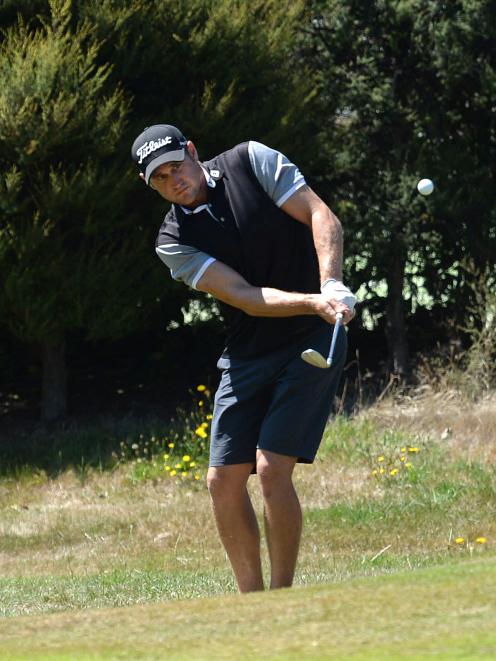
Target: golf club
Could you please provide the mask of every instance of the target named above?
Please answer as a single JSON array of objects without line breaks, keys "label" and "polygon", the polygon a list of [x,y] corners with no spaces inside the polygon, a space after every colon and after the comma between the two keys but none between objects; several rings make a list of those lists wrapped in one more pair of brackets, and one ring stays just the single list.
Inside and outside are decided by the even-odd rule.
[{"label": "golf club", "polygon": [[334,327],[329,354],[327,359],[314,349],[307,349],[301,353],[301,358],[308,363],[313,366],[325,369],[329,368],[332,363],[335,345],[339,328],[343,317],[342,313],[338,313],[336,316],[336,321]]}]

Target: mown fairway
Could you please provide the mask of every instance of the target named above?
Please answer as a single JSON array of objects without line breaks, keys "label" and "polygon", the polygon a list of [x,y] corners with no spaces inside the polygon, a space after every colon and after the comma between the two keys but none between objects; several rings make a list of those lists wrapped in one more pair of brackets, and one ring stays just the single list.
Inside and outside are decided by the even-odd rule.
[{"label": "mown fairway", "polygon": [[[377,407],[352,420],[337,419],[328,429],[318,462],[312,467],[298,466],[296,479],[305,514],[305,528],[295,590],[239,597],[212,524],[209,501],[203,480],[179,474],[171,478],[157,457],[120,463],[113,472],[74,469],[52,477],[30,471],[0,479],[0,613],[7,617],[0,622],[1,659],[207,658],[334,659],[479,659],[496,657],[496,563],[495,552],[496,527],[495,412],[494,400],[464,409],[459,404],[430,398],[428,403]],[[255,476],[249,485],[259,512],[261,505]],[[200,461],[195,470],[205,475]]]},{"label": "mown fairway", "polygon": [[416,660],[432,658],[448,661],[494,659],[496,654],[496,562],[492,559],[380,577],[352,579],[341,584],[316,586],[276,592],[132,607],[123,609],[90,610],[74,613],[7,619],[0,623],[3,659],[61,660],[84,659],[235,659],[240,661],[251,659],[322,659],[368,661]]}]

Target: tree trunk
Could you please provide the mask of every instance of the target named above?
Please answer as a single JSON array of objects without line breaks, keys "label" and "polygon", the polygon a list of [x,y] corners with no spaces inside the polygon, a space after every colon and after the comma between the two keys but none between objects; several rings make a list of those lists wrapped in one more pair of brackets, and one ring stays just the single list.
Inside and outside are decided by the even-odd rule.
[{"label": "tree trunk", "polygon": [[389,274],[387,280],[388,290],[386,311],[387,315],[386,330],[387,334],[389,371],[403,378],[408,376],[410,368],[409,363],[409,349],[406,331],[403,295],[404,273],[406,261],[406,257],[400,245],[395,244],[391,258]]},{"label": "tree trunk", "polygon": [[42,380],[42,390],[41,417],[43,421],[50,422],[65,416],[67,408],[67,383],[66,370],[65,339],[63,334],[44,339],[41,346],[43,375]]}]

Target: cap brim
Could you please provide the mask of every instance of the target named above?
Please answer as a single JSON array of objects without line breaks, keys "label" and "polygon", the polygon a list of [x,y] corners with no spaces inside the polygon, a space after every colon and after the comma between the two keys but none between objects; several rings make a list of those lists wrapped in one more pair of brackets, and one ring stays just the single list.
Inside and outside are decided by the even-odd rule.
[{"label": "cap brim", "polygon": [[185,156],[185,148],[173,151],[167,152],[158,156],[147,165],[145,172],[145,180],[147,184],[149,184],[149,180],[154,170],[161,165],[168,162],[179,161],[183,161]]}]

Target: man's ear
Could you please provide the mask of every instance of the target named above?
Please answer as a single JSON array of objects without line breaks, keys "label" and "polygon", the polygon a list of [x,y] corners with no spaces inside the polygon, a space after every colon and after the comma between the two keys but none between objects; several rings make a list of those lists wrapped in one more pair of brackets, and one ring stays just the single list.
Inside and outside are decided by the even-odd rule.
[{"label": "man's ear", "polygon": [[187,150],[189,154],[193,160],[197,161],[199,160],[199,156],[195,146],[193,142],[188,140],[187,145]]},{"label": "man's ear", "polygon": [[[145,174],[144,176],[143,172],[140,172],[139,177],[146,183]],[[152,182],[150,178],[150,180],[148,186],[154,190],[155,190]]]}]

